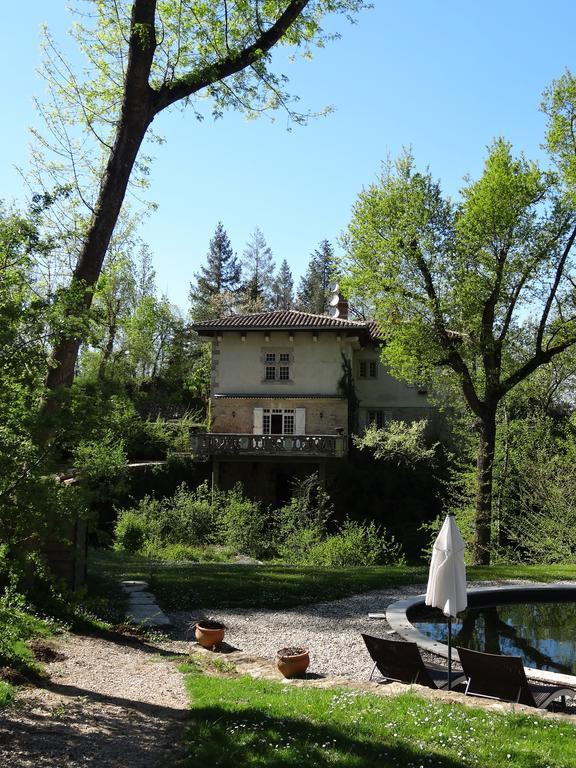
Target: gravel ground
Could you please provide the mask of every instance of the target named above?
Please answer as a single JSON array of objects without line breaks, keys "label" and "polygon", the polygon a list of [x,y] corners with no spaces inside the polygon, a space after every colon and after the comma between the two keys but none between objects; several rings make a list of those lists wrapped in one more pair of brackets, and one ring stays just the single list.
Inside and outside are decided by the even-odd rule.
[{"label": "gravel ground", "polygon": [[[189,627],[197,618],[213,615],[229,627],[221,650],[240,650],[251,656],[272,660],[280,646],[303,645],[309,649],[311,678],[328,675],[366,682],[372,666],[359,633],[364,632],[394,637],[385,619],[370,620],[367,613],[384,613],[389,602],[424,592],[424,584],[400,589],[386,589],[331,602],[280,611],[237,609],[170,614],[175,626],[171,637],[153,639],[146,643],[112,635],[108,638],[65,635],[55,638],[53,645],[64,657],[45,666],[51,679],[45,688],[22,688],[16,705],[0,712],[0,766],[15,768],[76,768],[84,767],[113,768],[126,765],[132,768],[173,768],[178,762],[182,731],[188,716],[188,701],[181,676],[171,658],[176,654],[187,654],[196,645]],[[279,673],[269,664],[263,673],[273,676]],[[575,702],[570,702],[569,713],[576,714]],[[482,706],[483,699],[473,703]]]},{"label": "gravel ground", "polygon": [[274,659],[279,648],[290,646],[303,646],[308,648],[311,660],[309,672],[322,675],[341,676],[351,679],[364,681],[368,679],[372,666],[360,633],[374,634],[400,639],[390,628],[385,619],[368,619],[368,613],[384,613],[388,604],[405,597],[425,593],[426,585],[416,585],[412,587],[380,590],[335,601],[276,611],[257,609],[206,609],[195,614],[188,612],[173,613],[169,615],[184,637],[188,628],[199,618],[213,616],[227,626],[225,642],[232,647],[263,658]]}]

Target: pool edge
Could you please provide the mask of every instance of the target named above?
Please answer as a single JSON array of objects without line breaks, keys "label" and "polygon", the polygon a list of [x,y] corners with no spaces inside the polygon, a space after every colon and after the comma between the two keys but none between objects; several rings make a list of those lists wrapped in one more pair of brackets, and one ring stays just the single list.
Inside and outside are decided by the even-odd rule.
[{"label": "pool edge", "polygon": [[[414,597],[391,603],[386,610],[386,618],[391,628],[405,640],[416,642],[419,646],[425,650],[443,657],[448,658],[448,646],[425,636],[411,624],[406,615],[409,608],[425,601],[425,593]],[[487,593],[495,593],[513,590],[520,593],[529,590],[543,592],[560,589],[574,592],[576,597],[576,582],[558,582],[549,584],[533,583],[513,584],[509,583],[497,586],[480,587],[468,589],[468,595]],[[576,676],[552,672],[526,667],[526,673],[529,679],[551,684],[576,687]],[[453,659],[458,663],[457,651],[453,650]]]}]

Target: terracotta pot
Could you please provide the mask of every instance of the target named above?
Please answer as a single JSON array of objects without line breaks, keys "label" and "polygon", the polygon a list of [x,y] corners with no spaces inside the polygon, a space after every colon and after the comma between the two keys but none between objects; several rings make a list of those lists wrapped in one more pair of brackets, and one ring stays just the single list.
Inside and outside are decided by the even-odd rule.
[{"label": "terracotta pot", "polygon": [[219,644],[223,640],[225,633],[225,625],[219,622],[210,620],[205,620],[198,622],[195,626],[195,636],[198,643],[205,648],[212,648]]},{"label": "terracotta pot", "polygon": [[307,649],[298,647],[281,648],[277,653],[277,667],[284,677],[289,678],[296,677],[304,674],[309,666],[309,654]]}]

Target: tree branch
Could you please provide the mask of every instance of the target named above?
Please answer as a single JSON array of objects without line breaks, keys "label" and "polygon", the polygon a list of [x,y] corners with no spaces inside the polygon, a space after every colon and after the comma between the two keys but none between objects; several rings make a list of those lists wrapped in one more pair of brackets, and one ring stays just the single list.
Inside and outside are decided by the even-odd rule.
[{"label": "tree branch", "polygon": [[455,347],[453,338],[445,325],[439,301],[429,268],[417,244],[413,242],[410,247],[414,255],[417,267],[424,280],[425,290],[431,302],[434,326],[442,347],[447,355],[447,364],[456,372],[460,379],[465,397],[474,413],[480,416],[482,409],[482,404],[478,398],[470,372],[464,360]]},{"label": "tree branch", "polygon": [[576,225],[572,231],[556,269],[555,278],[547,299],[540,321],[536,339],[536,351],[542,351],[542,343],[549,314],[561,280],[566,262],[573,244],[576,238]]},{"label": "tree branch", "polygon": [[233,51],[220,61],[201,68],[177,79],[172,85],[164,84],[155,93],[153,100],[154,114],[158,114],[162,110],[174,103],[188,97],[210,85],[238,72],[255,63],[281,39],[308,4],[310,0],[292,0],[286,9],[269,29],[264,32],[250,45],[237,53]]}]

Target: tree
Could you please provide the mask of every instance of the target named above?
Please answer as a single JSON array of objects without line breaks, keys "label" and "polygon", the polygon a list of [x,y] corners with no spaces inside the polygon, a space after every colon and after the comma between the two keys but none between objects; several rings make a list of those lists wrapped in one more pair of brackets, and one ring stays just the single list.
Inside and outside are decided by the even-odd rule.
[{"label": "tree", "polygon": [[297,308],[302,311],[318,314],[323,314],[328,310],[330,295],[330,285],[335,276],[335,261],[333,249],[328,240],[323,240],[313,253],[306,272],[301,279],[297,294],[296,301]]},{"label": "tree", "polygon": [[266,311],[272,307],[273,297],[273,281],[274,265],[272,252],[258,226],[252,234],[243,254],[242,265],[242,270],[245,277],[242,288],[244,310],[250,312]]},{"label": "tree", "polygon": [[292,274],[287,261],[284,259],[281,264],[274,279],[273,288],[273,295],[272,308],[278,310],[289,310],[293,308],[294,300],[294,291],[293,293],[294,283]]},{"label": "tree", "polygon": [[[382,356],[392,372],[414,383],[448,374],[443,383],[456,386],[474,418],[478,433],[474,559],[477,564],[490,563],[493,471],[498,407],[514,387],[576,343],[573,246],[576,235],[576,208],[559,173],[542,171],[535,163],[513,156],[510,144],[498,139],[490,146],[482,177],[466,183],[457,206],[444,199],[438,185],[429,174],[415,171],[413,159],[407,154],[393,166],[386,166],[378,182],[360,194],[345,240],[346,247],[347,291],[373,300],[384,341]],[[556,107],[550,115],[552,123],[558,111]]]},{"label": "tree", "polygon": [[240,286],[241,266],[233,252],[229,238],[221,222],[216,227],[214,236],[210,241],[207,257],[207,265],[201,267],[200,272],[194,274],[195,284],[191,285],[190,295],[191,307],[191,316],[194,322],[202,322],[219,316],[221,300],[236,294]]},{"label": "tree", "polygon": [[[92,68],[87,78],[74,72],[53,46],[46,73],[52,84],[57,106],[56,114],[46,111],[60,156],[68,154],[77,191],[88,208],[88,216],[70,286],[81,293],[81,305],[73,309],[77,315],[90,308],[92,297],[134,168],[144,161],[140,150],[155,117],[175,104],[192,104],[198,118],[202,116],[194,98],[208,95],[212,100],[214,116],[220,117],[225,109],[233,107],[254,115],[268,108],[284,107],[295,121],[306,119],[292,110],[283,77],[271,69],[271,50],[278,45],[294,46],[308,55],[313,44],[322,45],[331,35],[323,31],[320,21],[332,12],[356,13],[367,4],[362,0],[287,0],[283,3],[239,0],[233,4],[224,0],[209,4],[195,0],[185,3],[168,0],[132,0],[131,4],[110,0],[94,0],[94,20],[76,26],[76,34]],[[56,343],[46,386],[52,390],[71,385],[81,337],[79,333],[66,333]],[[80,160],[87,154],[83,144],[94,136],[102,148],[101,160],[87,163],[94,193],[85,195],[80,183]],[[75,125],[75,132],[66,130],[69,120]]]}]

